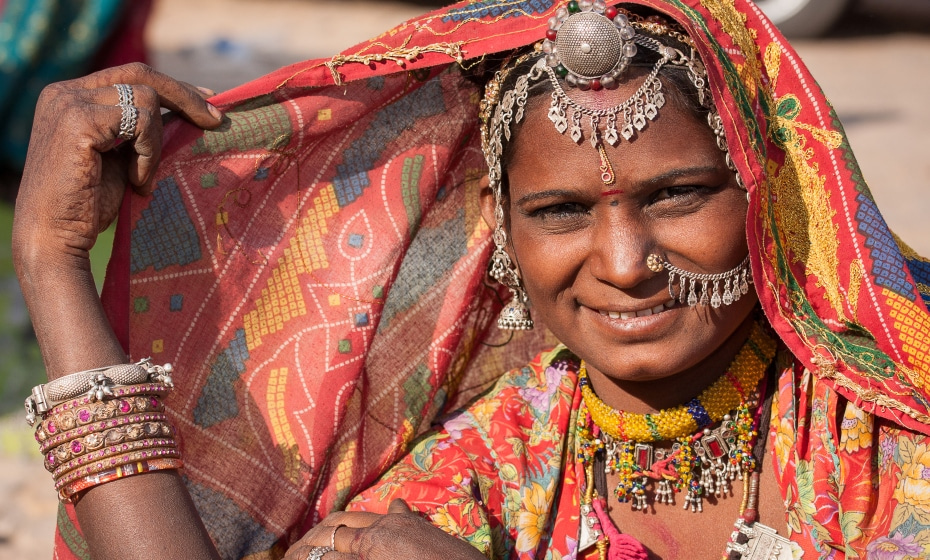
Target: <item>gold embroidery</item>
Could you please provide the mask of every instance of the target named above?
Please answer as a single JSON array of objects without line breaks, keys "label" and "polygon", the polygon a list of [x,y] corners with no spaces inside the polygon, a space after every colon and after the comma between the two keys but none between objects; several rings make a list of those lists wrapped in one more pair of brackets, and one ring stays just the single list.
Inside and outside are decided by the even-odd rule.
[{"label": "gold embroidery", "polygon": [[814,276],[818,287],[824,289],[825,296],[840,319],[845,319],[838,272],[838,227],[832,222],[836,211],[829,205],[829,193],[825,188],[825,179],[818,174],[817,166],[808,162],[812,154],[805,148],[805,139],[787,127],[780,132],[791,137],[785,144],[786,162],[781,171],[772,181],[773,192],[778,201],[775,207],[776,220],[780,225],[780,232],[795,261],[805,263],[805,274]]},{"label": "gold embroidery", "polygon": [[[930,416],[918,411],[911,407],[892,399],[880,392],[864,388],[836,370],[835,364],[815,356],[813,360],[818,370],[814,372],[819,378],[832,380],[837,385],[856,395],[861,401],[873,403],[878,406],[900,412],[923,424],[930,424]],[[898,363],[896,367],[903,367]]]},{"label": "gold embroidery", "polygon": [[798,129],[805,130],[817,141],[832,150],[841,145],[842,137],[838,132],[821,129],[795,121],[801,110],[801,103],[795,95],[788,95],[775,99],[773,93],[780,69],[780,46],[771,43],[766,49],[765,62],[771,84],[763,84],[755,33],[745,25],[746,16],[736,10],[732,0],[702,0],[702,4],[717,19],[747,58],[740,71],[743,81],[752,78],[747,84],[748,89],[761,91],[768,109],[769,135],[785,152],[785,162],[778,175],[770,175],[773,192],[778,201],[776,208],[778,222],[783,226],[779,232],[796,262],[804,262],[806,274],[816,277],[816,284],[824,290],[826,298],[840,319],[845,319],[844,300],[841,294],[838,270],[838,227],[832,222],[835,212],[829,203],[829,192],[825,190],[825,177],[820,175],[818,166],[811,162],[813,150],[806,147],[806,138],[798,134]]},{"label": "gold embroidery", "polygon": [[734,0],[702,0],[702,4],[714,18],[721,22],[724,30],[728,33],[745,57],[745,63],[738,67],[740,79],[745,85],[747,93],[753,101],[761,85],[762,68],[759,62],[759,54],[756,41],[758,33],[746,25],[747,16],[735,9]]},{"label": "gold embroidery", "polygon": [[765,58],[765,66],[770,80],[771,88],[774,92],[777,86],[778,77],[780,72],[780,64],[781,60],[780,53],[780,46],[776,43],[772,42],[766,47]]},{"label": "gold embroidery", "polygon": [[[377,42],[371,43],[358,53],[347,55],[337,55],[325,64],[329,70],[336,86],[344,84],[336,67],[353,62],[368,65],[376,63],[392,61],[403,68],[408,62],[414,62],[421,55],[427,53],[444,53],[461,65],[465,59],[462,49],[463,41],[452,43],[443,42],[407,48],[414,35],[410,35],[404,39],[401,46],[393,48],[383,43]],[[363,54],[364,51],[376,46],[384,48],[384,52],[368,54]]]},{"label": "gold embroidery", "polygon": [[849,287],[847,293],[847,299],[850,310],[855,319],[857,314],[859,294],[862,281],[863,271],[860,259],[853,259],[850,264],[850,272]]}]

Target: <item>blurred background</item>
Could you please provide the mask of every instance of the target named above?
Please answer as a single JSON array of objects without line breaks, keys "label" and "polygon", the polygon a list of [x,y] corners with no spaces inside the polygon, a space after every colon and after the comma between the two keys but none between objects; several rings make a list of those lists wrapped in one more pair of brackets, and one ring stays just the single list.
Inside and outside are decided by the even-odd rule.
[{"label": "blurred background", "polygon": [[[132,60],[145,60],[166,74],[221,92],[293,62],[332,55],[437,6],[442,1],[331,0],[0,0],[0,474],[0,560],[50,557],[57,501],[22,413],[22,401],[32,386],[44,380],[44,371],[10,262],[11,217],[36,97],[45,84]],[[921,254],[930,256],[930,103],[930,0],[758,0],[758,4],[780,23],[837,110],[874,195],[892,228]],[[92,256],[100,279],[108,254],[105,238]]]}]

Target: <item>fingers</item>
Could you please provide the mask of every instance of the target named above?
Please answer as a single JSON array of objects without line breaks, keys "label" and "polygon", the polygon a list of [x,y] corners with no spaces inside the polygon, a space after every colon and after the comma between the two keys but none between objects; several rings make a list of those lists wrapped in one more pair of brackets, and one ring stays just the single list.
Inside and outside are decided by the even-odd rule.
[{"label": "fingers", "polygon": [[189,84],[176,80],[141,63],[134,63],[100,71],[71,82],[84,89],[96,89],[109,87],[117,83],[129,84],[135,88],[140,85],[151,87],[158,95],[159,104],[179,114],[201,128],[214,128],[222,122],[222,113],[204,99],[204,92]]},{"label": "fingers", "polygon": [[388,513],[395,513],[399,514],[412,513],[412,511],[408,505],[404,500],[400,498],[395,498],[391,503],[388,509]]}]

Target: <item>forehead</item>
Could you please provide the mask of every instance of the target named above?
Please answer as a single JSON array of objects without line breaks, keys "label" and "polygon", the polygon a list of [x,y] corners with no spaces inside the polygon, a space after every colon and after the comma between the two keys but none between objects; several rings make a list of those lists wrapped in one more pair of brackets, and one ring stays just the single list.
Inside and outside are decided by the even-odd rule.
[{"label": "forehead", "polygon": [[[636,183],[681,167],[725,165],[725,161],[707,122],[682,103],[678,95],[669,95],[670,85],[662,79],[667,102],[655,120],[651,121],[629,141],[621,139],[617,146],[603,145],[616,173],[618,182]],[[523,122],[515,127],[506,170],[511,188],[551,188],[555,182],[563,184],[567,181],[604,186],[600,179],[598,151],[590,144],[590,123],[585,116],[581,125],[586,137],[577,145],[567,133],[560,134],[548,117],[550,95],[536,95],[528,100]],[[587,91],[571,90],[568,94],[578,103],[592,109],[608,109],[624,102],[639,86],[642,80],[633,78],[614,90]]]}]

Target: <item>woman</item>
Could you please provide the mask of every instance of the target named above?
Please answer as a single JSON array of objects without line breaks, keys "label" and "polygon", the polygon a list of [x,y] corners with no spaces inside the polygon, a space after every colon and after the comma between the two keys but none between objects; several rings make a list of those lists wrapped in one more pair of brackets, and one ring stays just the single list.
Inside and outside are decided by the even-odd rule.
[{"label": "woman", "polygon": [[[127,278],[109,277],[111,318],[134,354],[167,354],[178,368],[169,408],[186,463],[184,483],[169,469],[76,491],[81,529],[97,555],[170,547],[188,556],[211,555],[207,532],[225,557],[275,555],[386,469],[437,410],[500,372],[503,360],[541,344],[523,336],[497,351],[482,347],[493,297],[481,284],[486,262],[522,303],[525,289],[537,315],[583,360],[587,381],[576,383],[583,363],[560,350],[503,379],[479,422],[474,408],[429,439],[358,504],[368,508],[395,493],[417,499],[436,523],[493,553],[577,554],[583,513],[586,551],[688,551],[680,514],[708,538],[702,551],[723,552],[734,518],[770,525],[812,555],[847,547],[860,555],[893,550],[919,557],[926,401],[923,386],[926,311],[918,285],[927,263],[896,248],[858,177],[853,161],[797,59],[751,4],[644,2],[666,17],[656,21],[628,16],[643,59],[626,69],[651,88],[624,85],[574,92],[518,48],[545,39],[550,16],[555,41],[568,14],[560,3],[479,3],[451,6],[326,63],[298,65],[216,100],[228,118],[215,133],[170,124],[157,189],[120,221],[134,228]],[[119,344],[101,325],[92,293],[45,279],[48,268],[73,276],[105,213],[72,202],[87,180],[69,175],[78,166],[42,166],[60,153],[39,122],[31,185],[20,206],[20,271],[52,374],[119,362]],[[344,514],[315,529],[290,553],[294,558],[369,552],[370,546],[414,551],[436,542],[444,555],[474,551],[451,547],[398,503],[398,515]],[[217,124],[193,89],[158,76],[123,68],[61,88],[65,111],[90,100],[102,139],[77,144],[105,150],[121,130],[113,83],[145,84],[202,127]],[[587,425],[581,402],[615,420],[617,407],[664,440],[690,436],[646,485],[634,442],[662,453],[664,443],[599,436],[611,421]],[[732,469],[681,459],[704,435],[681,417],[726,440],[718,425],[732,409],[737,457]],[[461,72],[501,51],[512,72],[484,95],[485,138],[477,135],[480,93]],[[115,514],[129,519],[142,502],[150,515],[174,524],[170,538],[120,527],[140,539],[107,539]],[[149,185],[158,132],[142,117],[129,174],[135,185]],[[553,125],[575,135],[575,95],[583,107],[642,100],[642,122],[615,109],[577,123],[584,144],[574,148]],[[758,503],[742,512],[737,498],[703,499],[711,484],[687,475],[699,469],[724,491],[731,471],[742,473]],[[614,492],[645,508],[666,496],[703,514],[680,511],[643,520],[624,506],[599,500]],[[437,486],[445,474],[416,461],[447,456],[476,476]],[[675,84],[665,105],[648,73],[666,59]],[[558,102],[553,108],[518,87],[524,75],[526,89],[548,80]],[[82,546],[70,516],[60,524],[60,552]],[[494,415],[516,411],[545,431],[528,433]],[[48,218],[81,228],[31,241]],[[754,317],[755,300],[743,285],[746,253],[765,319]],[[513,438],[481,440],[485,420],[516,430]],[[764,452],[751,433],[768,416],[777,420]],[[649,418],[632,415],[678,405],[695,395],[702,405]],[[93,330],[93,349],[75,349],[68,329]],[[523,309],[510,305],[505,326],[528,327]],[[728,368],[735,378],[722,401],[713,389]],[[594,480],[599,460],[612,464],[613,479]],[[669,538],[638,527],[665,523]],[[88,136],[82,132],[55,138],[63,145]],[[583,33],[574,48],[597,52]],[[81,216],[55,214],[59,208],[88,210]],[[788,502],[789,533],[778,520]],[[587,6],[606,19],[608,6]],[[481,140],[491,167],[482,169]]]}]

